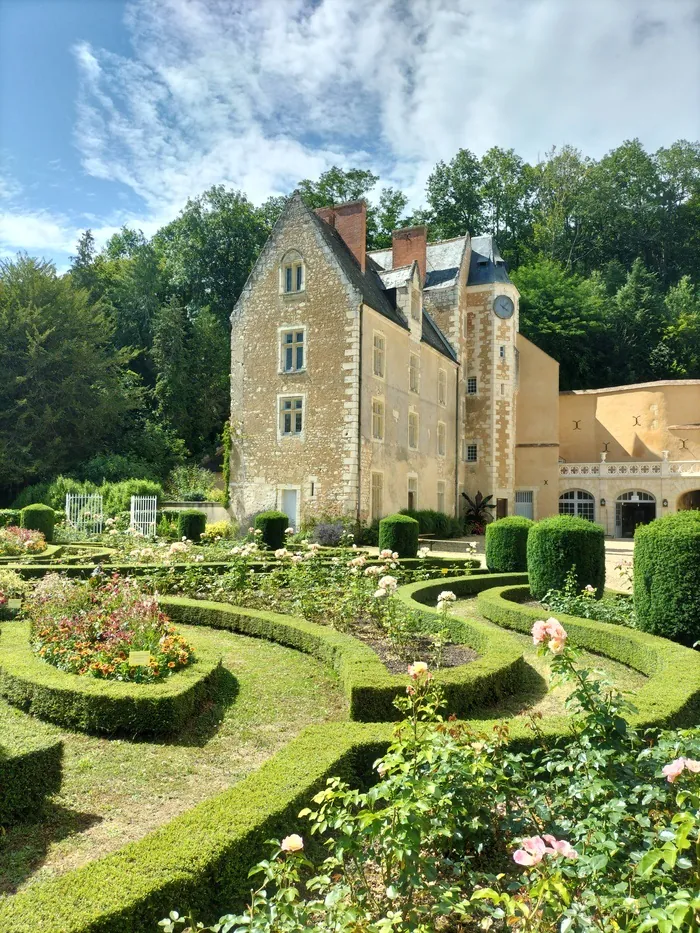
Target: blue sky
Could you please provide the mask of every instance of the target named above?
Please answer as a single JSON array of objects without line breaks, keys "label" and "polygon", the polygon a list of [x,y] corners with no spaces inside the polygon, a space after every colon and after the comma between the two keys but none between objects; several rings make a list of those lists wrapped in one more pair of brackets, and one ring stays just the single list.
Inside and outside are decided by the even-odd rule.
[{"label": "blue sky", "polygon": [[649,149],[700,136],[700,6],[696,0],[311,0],[0,0],[0,257],[22,250],[49,258],[65,269],[79,231],[91,226],[100,244],[125,222],[150,233],[177,214],[187,200],[215,182],[242,188],[257,203],[334,164],[372,168],[388,183],[400,185],[418,205],[431,167],[465,145],[480,154],[492,145],[511,147],[532,161],[554,146],[569,142],[598,157],[626,138],[638,136]]}]

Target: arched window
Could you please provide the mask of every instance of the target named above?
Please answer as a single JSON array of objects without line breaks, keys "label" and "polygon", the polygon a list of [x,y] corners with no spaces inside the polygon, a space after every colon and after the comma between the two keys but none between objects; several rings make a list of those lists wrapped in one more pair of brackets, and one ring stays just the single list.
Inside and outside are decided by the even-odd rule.
[{"label": "arched window", "polygon": [[300,292],[305,289],[305,265],[302,257],[297,251],[293,250],[285,254],[280,267],[280,289],[282,293],[291,294]]},{"label": "arched window", "polygon": [[559,514],[573,515],[579,517],[592,521],[595,519],[595,501],[594,497],[591,493],[581,490],[571,490],[560,495],[559,500]]}]

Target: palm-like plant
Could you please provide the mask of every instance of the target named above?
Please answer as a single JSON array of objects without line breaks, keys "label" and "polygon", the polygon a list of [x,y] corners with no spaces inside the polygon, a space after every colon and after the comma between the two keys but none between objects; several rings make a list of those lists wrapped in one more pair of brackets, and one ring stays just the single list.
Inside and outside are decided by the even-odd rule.
[{"label": "palm-like plant", "polygon": [[476,496],[472,499],[467,493],[462,492],[462,495],[465,499],[467,503],[467,509],[464,516],[466,522],[477,524],[485,524],[492,519],[492,512],[497,506],[490,500],[493,500],[493,495],[483,496],[481,492],[477,492]]}]

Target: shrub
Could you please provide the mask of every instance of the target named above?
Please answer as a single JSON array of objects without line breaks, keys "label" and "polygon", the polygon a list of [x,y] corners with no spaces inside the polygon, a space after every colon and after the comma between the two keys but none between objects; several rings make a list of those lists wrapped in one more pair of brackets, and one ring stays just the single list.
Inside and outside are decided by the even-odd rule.
[{"label": "shrub", "polygon": [[442,539],[458,537],[462,535],[462,522],[458,519],[443,512],[430,509],[418,510],[401,509],[399,514],[406,515],[418,521],[420,534],[433,535]]},{"label": "shrub", "polygon": [[210,470],[194,465],[183,465],[177,467],[171,472],[166,483],[167,493],[176,501],[207,501],[213,492],[214,486],[214,476]]},{"label": "shrub", "polygon": [[16,496],[12,503],[12,508],[19,511],[26,506],[38,502],[46,502],[49,488],[49,483],[39,483],[27,486]]},{"label": "shrub", "polygon": [[521,516],[512,516],[495,521],[486,526],[486,540],[485,547],[487,568],[494,572],[522,572],[527,570],[527,542],[529,531],[533,524],[531,520]]},{"label": "shrub", "polygon": [[549,590],[560,590],[564,588],[569,571],[574,567],[578,590],[590,585],[594,587],[598,599],[603,595],[605,580],[605,565],[604,532],[602,527],[579,517],[562,515],[538,521],[530,529],[527,541],[527,565],[532,595],[541,600]]},{"label": "shrub", "polygon": [[274,510],[260,513],[256,516],[254,528],[261,532],[262,543],[272,550],[276,550],[283,547],[285,542],[285,531],[289,524],[288,516],[282,512]]},{"label": "shrub", "polygon": [[108,483],[98,489],[103,496],[103,511],[108,515],[113,516],[120,512],[131,510],[131,496],[156,496],[159,502],[163,499],[164,493],[161,485],[153,481],[142,479],[131,479],[112,484]]},{"label": "shrub", "polygon": [[19,526],[20,522],[21,510],[17,509],[0,509],[0,528],[12,525],[15,526]]},{"label": "shrub", "polygon": [[345,533],[345,528],[342,522],[322,522],[315,526],[312,533],[312,540],[324,546],[333,547],[337,547],[340,543]]},{"label": "shrub", "polygon": [[152,480],[159,479],[152,464],[138,457],[118,454],[100,454],[93,457],[82,466],[79,471],[76,471],[82,480],[98,485],[109,483],[114,483],[134,478]]},{"label": "shrub", "polygon": [[194,542],[199,542],[206,527],[206,515],[203,511],[194,509],[177,510],[177,531],[180,538],[184,537]]},{"label": "shrub", "polygon": [[46,541],[42,533],[36,530],[22,528],[15,526],[8,526],[0,529],[0,556],[16,556],[42,553],[46,548]]},{"label": "shrub", "polygon": [[637,529],[635,536],[634,567],[634,601],[639,629],[691,645],[700,638],[700,511],[686,511],[665,516]]},{"label": "shrub", "polygon": [[382,519],[379,524],[379,536],[378,545],[381,550],[387,549],[397,553],[400,558],[416,557],[418,549],[419,523],[414,519],[404,514],[395,514]]},{"label": "shrub", "polygon": [[207,523],[205,530],[201,538],[202,542],[210,543],[220,539],[229,539],[233,538],[237,527],[230,521],[223,520],[211,523]]},{"label": "shrub", "polygon": [[55,512],[51,507],[38,503],[26,507],[21,510],[21,527],[26,529],[39,531],[43,534],[46,542],[52,542],[55,520]]}]

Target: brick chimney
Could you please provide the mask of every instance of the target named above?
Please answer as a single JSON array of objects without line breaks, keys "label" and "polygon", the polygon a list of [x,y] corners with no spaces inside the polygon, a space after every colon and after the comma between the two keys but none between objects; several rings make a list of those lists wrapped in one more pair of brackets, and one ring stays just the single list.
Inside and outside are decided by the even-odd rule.
[{"label": "brick chimney", "polygon": [[366,204],[364,200],[359,200],[340,205],[334,208],[328,207],[316,209],[317,215],[328,224],[334,227],[355,257],[364,274],[366,266]]},{"label": "brick chimney", "polygon": [[426,275],[427,227],[423,225],[392,231],[392,264],[393,268],[412,264],[415,259],[418,263],[422,283],[424,283]]}]

